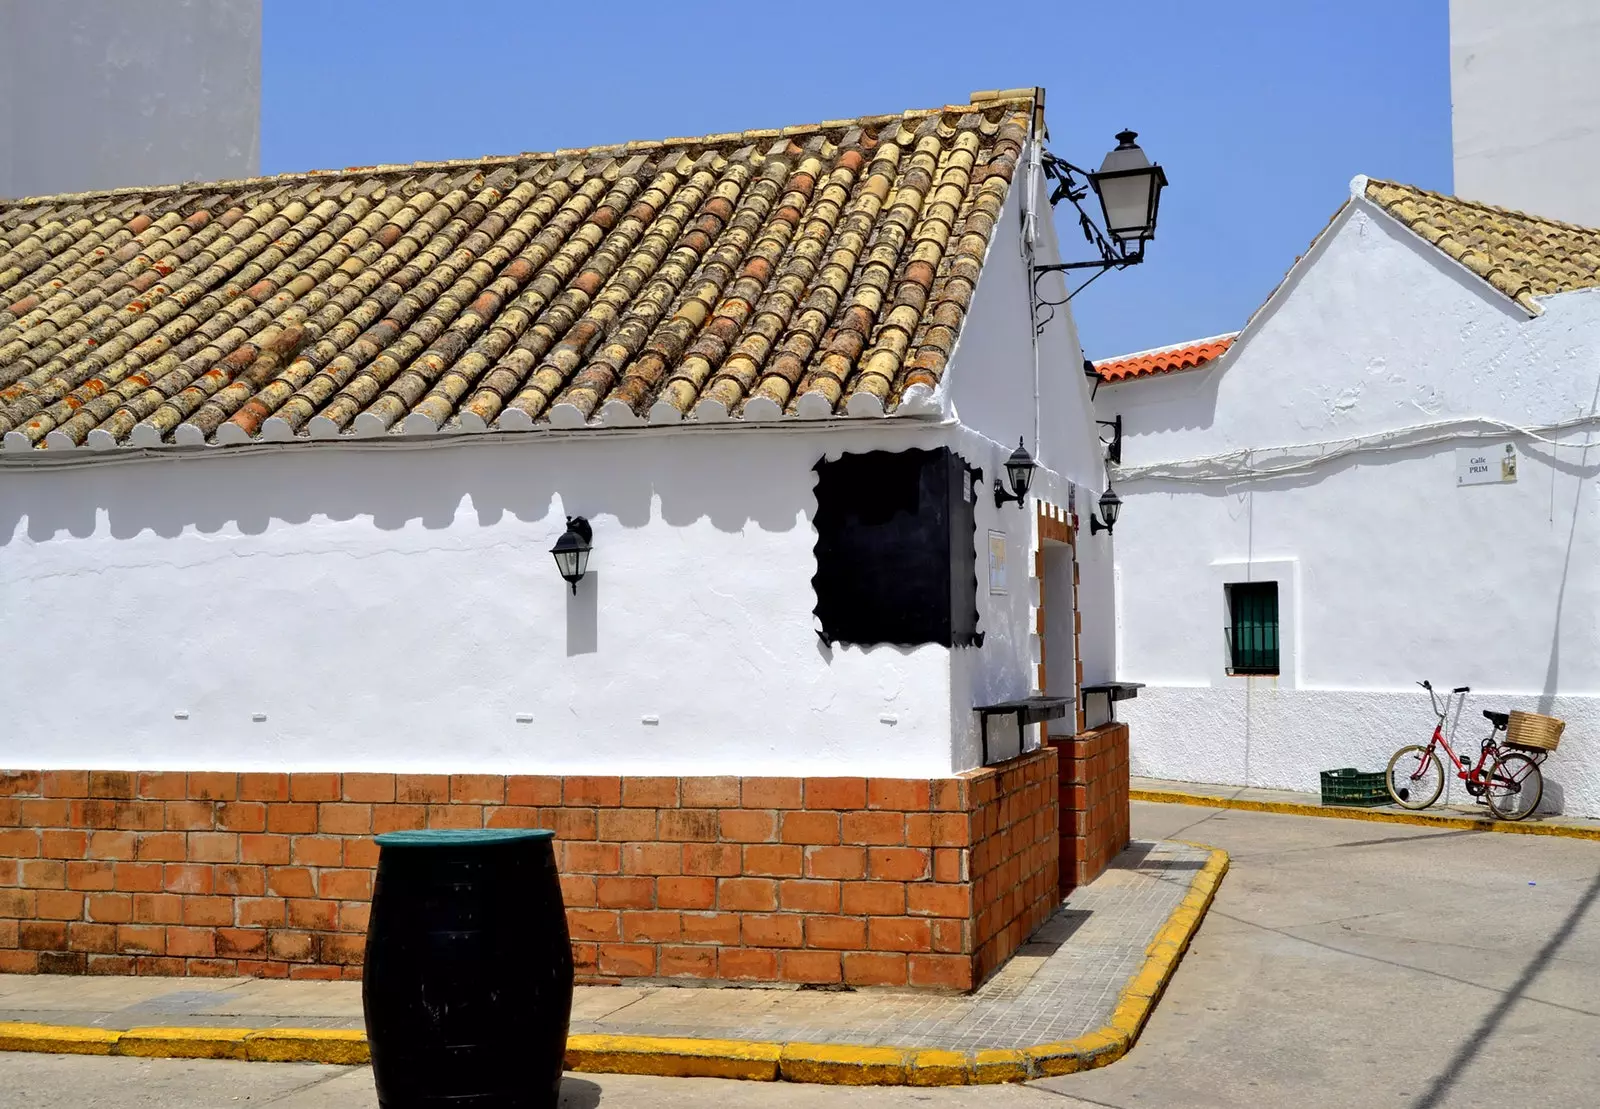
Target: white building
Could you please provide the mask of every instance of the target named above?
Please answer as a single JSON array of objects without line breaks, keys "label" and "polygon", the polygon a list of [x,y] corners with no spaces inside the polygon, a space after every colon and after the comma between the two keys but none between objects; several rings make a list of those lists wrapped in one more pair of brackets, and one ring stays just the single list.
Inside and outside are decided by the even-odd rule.
[{"label": "white building", "polygon": [[255,0],[0,0],[0,199],[186,180],[213,180],[248,177],[259,172],[262,3]]},{"label": "white building", "polygon": [[1460,196],[1589,226],[1600,226],[1600,192],[1594,184],[1600,171],[1600,74],[1593,65],[1595,46],[1600,40],[1600,7],[1591,0],[1449,0],[1454,192]]},{"label": "white building", "polygon": [[[375,853],[370,834],[405,827],[553,827],[580,974],[969,988],[984,980],[1126,841],[1125,728],[1045,746],[1036,723],[1070,738],[1081,729],[1073,504],[1104,483],[1078,339],[1065,311],[1035,329],[1033,265],[1058,260],[1039,157],[1045,96],[1029,87],[930,110],[683,140],[0,203],[0,826],[6,851],[83,843],[97,875],[130,850],[194,864],[232,898],[205,898],[183,866],[162,872],[170,929],[157,936],[131,922],[132,906],[64,891],[1,891],[0,970],[180,974],[355,974]],[[568,534],[588,536],[590,560],[571,588],[549,553]],[[1038,463],[1024,496],[1004,469],[1021,442]],[[1057,818],[1063,782],[1091,798]],[[1080,634],[1109,641],[1106,604]]]},{"label": "white building", "polygon": [[[11,715],[1,761],[58,765],[512,769],[545,772],[950,774],[979,764],[977,705],[1029,695],[1040,681],[1032,554],[1040,546],[1034,500],[1065,517],[1073,480],[1092,493],[1101,481],[1077,336],[1063,312],[1033,341],[1027,266],[1056,253],[1027,111],[993,99],[965,109],[686,144],[683,152],[640,148],[245,183],[227,191],[171,189],[71,200],[65,208],[0,208],[0,227],[21,252],[48,227],[69,224],[115,251],[91,267],[71,252],[20,278],[0,256],[11,325],[0,330],[0,704],[20,705],[91,651],[98,677],[50,713]],[[975,520],[962,566],[974,578],[978,638],[818,640],[818,463],[845,453],[948,451],[982,476],[964,495]],[[572,595],[546,554],[572,514],[593,525],[590,574]],[[1031,504],[996,506],[991,486],[1021,439],[1040,463]],[[1067,697],[1075,696],[1070,607],[1051,653]],[[89,331],[73,297],[104,291],[114,311]],[[918,490],[910,472],[875,476],[886,504]],[[676,342],[682,353],[645,388],[646,363]],[[734,228],[735,239],[692,239],[695,218]],[[803,242],[775,210],[809,203]],[[933,171],[923,204],[896,175]],[[173,251],[170,276],[139,269],[159,249]],[[588,235],[634,209],[657,220]],[[401,268],[414,252],[433,253],[436,269]],[[716,254],[660,256],[680,240]],[[914,570],[873,569],[885,589]],[[1049,561],[1070,597],[1071,561]],[[485,392],[516,365],[522,384]],[[891,603],[924,604],[914,589]]]},{"label": "white building", "polygon": [[[1489,729],[1479,710],[1521,708],[1567,719],[1564,746],[1546,763],[1545,809],[1600,817],[1600,629],[1595,620],[1600,584],[1592,553],[1600,539],[1599,454],[1589,448],[1600,391],[1600,234],[1359,176],[1346,203],[1242,331],[1194,349],[1111,360],[1096,399],[1101,419],[1123,418],[1122,464],[1111,476],[1125,503],[1115,530],[1118,677],[1149,684],[1124,712],[1132,724],[1133,773],[1172,779],[1315,791],[1320,770],[1348,766],[1380,771],[1398,746],[1427,740],[1433,722],[1418,680],[1473,687],[1454,735],[1469,752]],[[1236,633],[1257,648],[1235,650]]]}]

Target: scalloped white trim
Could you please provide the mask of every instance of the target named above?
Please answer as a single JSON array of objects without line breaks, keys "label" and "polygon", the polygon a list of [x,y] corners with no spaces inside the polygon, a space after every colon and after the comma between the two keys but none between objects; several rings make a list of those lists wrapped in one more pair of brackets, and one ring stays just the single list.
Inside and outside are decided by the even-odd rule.
[{"label": "scalloped white trim", "polygon": [[410,412],[401,423],[401,433],[407,435],[433,435],[439,431],[439,427],[432,418],[422,412]]},{"label": "scalloped white trim", "polygon": [[100,451],[114,448],[117,444],[111,433],[103,429],[97,428],[91,430],[86,438],[86,445],[90,450]]},{"label": "scalloped white trim", "polygon": [[338,437],[340,433],[338,426],[330,419],[324,416],[319,415],[311,418],[307,426],[309,436],[313,439],[333,439]]},{"label": "scalloped white trim", "polygon": [[579,429],[587,426],[587,421],[581,410],[571,403],[562,402],[554,405],[549,409],[548,418],[550,425],[555,428],[566,429]]},{"label": "scalloped white trim", "polygon": [[817,392],[808,392],[801,395],[796,404],[796,415],[803,419],[823,419],[833,415],[833,405],[821,394]]},{"label": "scalloped white trim", "polygon": [[47,449],[53,452],[62,452],[75,450],[77,445],[65,432],[58,430],[53,430],[46,435],[44,442]]},{"label": "scalloped white trim", "polygon": [[7,451],[33,450],[33,445],[22,432],[13,430],[6,433],[3,440],[3,449]]},{"label": "scalloped white trim", "polygon": [[130,434],[129,441],[134,447],[149,448],[161,447],[163,443],[161,432],[152,424],[142,422],[135,425]]},{"label": "scalloped white trim", "polygon": [[533,430],[534,421],[526,412],[518,408],[508,407],[502,411],[495,423],[496,430],[521,432]]},{"label": "scalloped white trim", "polygon": [[622,401],[613,399],[606,402],[602,407],[600,413],[600,421],[603,426],[614,427],[632,427],[641,426],[645,423],[631,407]]},{"label": "scalloped white trim", "polygon": [[362,412],[356,416],[353,425],[353,434],[359,438],[372,438],[381,436],[387,433],[389,426],[381,417],[369,412]]},{"label": "scalloped white trim", "polygon": [[780,406],[768,397],[762,396],[752,398],[746,402],[740,417],[747,422],[770,422],[780,420],[783,414]]},{"label": "scalloped white trim", "polygon": [[289,442],[294,440],[294,432],[288,422],[280,417],[273,416],[266,419],[263,423],[261,430],[261,436],[263,440],[273,442]]},{"label": "scalloped white trim", "polygon": [[681,423],[684,416],[676,407],[665,401],[657,401],[651,406],[648,421],[651,425],[662,425]]},{"label": "scalloped white trim", "polygon": [[488,423],[477,413],[469,411],[462,411],[459,416],[459,426],[462,431],[475,434],[487,432],[489,428]]},{"label": "scalloped white trim", "polygon": [[881,399],[873,394],[866,392],[856,392],[847,400],[846,411],[850,417],[859,418],[881,418],[884,414],[884,407]]},{"label": "scalloped white trim", "polygon": [[223,424],[219,427],[214,437],[215,442],[222,445],[242,445],[250,442],[250,436],[242,427],[230,421]]},{"label": "scalloped white trim", "polygon": [[941,408],[934,390],[925,385],[917,384],[906,389],[896,410],[896,415],[929,416],[941,414]]},{"label": "scalloped white trim", "polygon": [[203,432],[194,425],[186,422],[179,425],[175,430],[173,438],[176,445],[186,447],[199,447],[205,445],[205,437]]},{"label": "scalloped white trim", "polygon": [[713,423],[726,422],[729,416],[727,407],[719,401],[708,398],[699,401],[692,410],[692,418],[698,422]]}]

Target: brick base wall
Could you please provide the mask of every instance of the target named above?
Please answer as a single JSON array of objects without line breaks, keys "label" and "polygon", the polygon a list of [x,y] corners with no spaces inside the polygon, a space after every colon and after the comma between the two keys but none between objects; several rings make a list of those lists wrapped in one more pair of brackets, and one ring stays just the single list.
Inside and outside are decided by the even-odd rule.
[{"label": "brick base wall", "polygon": [[1096,879],[1130,840],[1128,725],[1110,722],[1070,738],[1052,739],[1050,745],[1058,751],[1060,788],[1060,895]]},{"label": "brick base wall", "polygon": [[946,779],[631,777],[89,771],[0,771],[0,972],[232,975],[303,978],[359,978],[379,832],[412,828],[552,827],[579,974],[591,979],[688,978],[970,989],[1000,965],[1054,908],[1058,842],[1055,752],[1048,749],[1001,766]]}]

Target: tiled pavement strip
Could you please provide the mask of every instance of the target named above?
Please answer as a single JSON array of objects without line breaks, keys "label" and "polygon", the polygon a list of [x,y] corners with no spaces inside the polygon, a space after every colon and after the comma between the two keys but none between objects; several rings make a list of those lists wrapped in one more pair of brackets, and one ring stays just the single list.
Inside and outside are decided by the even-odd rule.
[{"label": "tiled pavement strip", "polygon": [[[705,987],[591,986],[576,989],[571,1032],[584,1033],[972,1050],[1018,1048],[1075,1038],[1107,1025],[1122,989],[1143,966],[1148,945],[1186,894],[1209,853],[1200,847],[1164,841],[1132,843],[1097,881],[1071,894],[1062,908],[1003,969],[972,995],[960,996],[872,990],[841,992],[787,988],[721,989],[710,995]],[[0,1021],[122,1029],[149,1026],[346,1029],[362,1027],[360,983],[267,981],[247,979],[77,978],[53,976],[0,976]]]}]

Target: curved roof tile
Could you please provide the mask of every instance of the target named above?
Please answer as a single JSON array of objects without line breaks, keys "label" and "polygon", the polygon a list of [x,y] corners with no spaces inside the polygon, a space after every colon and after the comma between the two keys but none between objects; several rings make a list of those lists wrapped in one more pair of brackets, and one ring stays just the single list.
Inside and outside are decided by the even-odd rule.
[{"label": "curved roof tile", "polygon": [[1366,198],[1528,311],[1538,314],[1535,297],[1600,286],[1600,231],[1392,182],[1368,179],[1364,191]]},{"label": "curved roof tile", "polygon": [[463,161],[401,165],[0,202],[0,430],[7,450],[220,444],[402,434],[897,413],[902,400],[937,388],[952,352],[1042,93],[1026,89],[973,95],[973,103],[790,128]]},{"label": "curved roof tile", "polygon": [[1114,383],[1134,378],[1160,375],[1200,367],[1217,358],[1231,346],[1238,333],[1234,332],[1201,340],[1154,349],[1094,363],[1096,371],[1105,382]]}]

